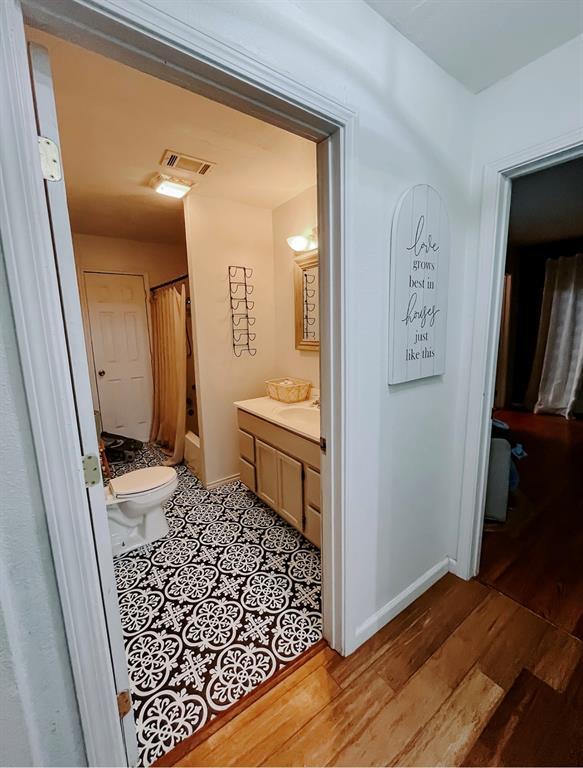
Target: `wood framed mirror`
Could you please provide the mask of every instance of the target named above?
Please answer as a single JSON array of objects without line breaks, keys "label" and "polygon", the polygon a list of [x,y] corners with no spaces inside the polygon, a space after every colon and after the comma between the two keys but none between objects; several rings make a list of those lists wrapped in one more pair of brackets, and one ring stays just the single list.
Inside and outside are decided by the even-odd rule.
[{"label": "wood framed mirror", "polygon": [[319,268],[318,251],[314,250],[295,257],[294,262],[295,335],[295,346],[296,350],[318,351],[320,343],[319,306]]}]

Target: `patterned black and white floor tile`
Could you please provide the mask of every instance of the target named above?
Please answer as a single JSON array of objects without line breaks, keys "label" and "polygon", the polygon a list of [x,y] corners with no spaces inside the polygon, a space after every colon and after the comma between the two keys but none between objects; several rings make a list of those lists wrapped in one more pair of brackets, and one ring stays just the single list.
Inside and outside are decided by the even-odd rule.
[{"label": "patterned black and white floor tile", "polygon": [[[248,693],[322,637],[320,552],[238,481],[208,492],[186,467],[178,466],[179,486],[165,509],[170,531],[164,539],[114,559],[117,587],[133,699],[141,764],[149,765]],[[118,466],[115,474],[162,463],[162,453],[146,445],[133,463]]]}]

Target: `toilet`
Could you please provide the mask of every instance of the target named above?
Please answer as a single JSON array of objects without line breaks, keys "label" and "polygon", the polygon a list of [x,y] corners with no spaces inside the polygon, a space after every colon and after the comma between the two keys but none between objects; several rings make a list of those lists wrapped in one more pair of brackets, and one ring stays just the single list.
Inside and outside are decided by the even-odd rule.
[{"label": "toilet", "polygon": [[111,480],[105,490],[106,502],[113,555],[119,555],[164,537],[169,531],[163,507],[164,503],[171,497],[178,484],[177,472],[171,467],[155,466],[129,472]]}]

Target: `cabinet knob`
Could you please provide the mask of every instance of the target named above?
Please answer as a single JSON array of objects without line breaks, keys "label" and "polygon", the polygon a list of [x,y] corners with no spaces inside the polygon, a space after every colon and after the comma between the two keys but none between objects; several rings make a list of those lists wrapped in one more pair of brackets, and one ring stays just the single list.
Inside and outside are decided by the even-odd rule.
[{"label": "cabinet knob", "polygon": [[105,370],[102,369],[98,371],[98,375],[101,377],[103,377],[105,374]]}]

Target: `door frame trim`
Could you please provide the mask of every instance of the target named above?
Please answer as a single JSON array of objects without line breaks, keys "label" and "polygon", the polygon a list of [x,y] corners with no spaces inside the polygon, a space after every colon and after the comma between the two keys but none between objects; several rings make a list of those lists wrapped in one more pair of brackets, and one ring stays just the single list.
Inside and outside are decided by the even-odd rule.
[{"label": "door frame trim", "polygon": [[[325,508],[331,510],[323,526],[324,635],[332,647],[344,654],[354,643],[346,638],[345,567],[347,475],[345,467],[347,380],[344,361],[347,330],[345,291],[346,255],[353,241],[352,192],[354,187],[356,114],[352,109],[281,73],[231,44],[191,27],[186,39],[182,23],[150,6],[106,0],[6,0],[1,9],[0,104],[2,139],[0,153],[3,186],[0,195],[0,229],[33,434],[88,759],[90,765],[125,765],[125,753],[119,724],[107,634],[81,462],[74,401],[43,184],[38,161],[35,126],[23,28],[23,12],[26,21],[168,81],[173,82],[318,142],[320,245],[323,266],[322,321],[321,379],[330,396],[321,408],[322,432],[327,438],[322,494]],[[54,484],[55,472],[63,481]],[[51,434],[50,448],[44,436]]]},{"label": "door frame trim", "polygon": [[[22,17],[17,0],[8,0],[0,5],[0,209],[0,232],[42,495],[47,521],[52,552],[88,763],[95,766],[125,765],[127,760],[117,708],[116,692],[87,492],[83,478],[82,456],[68,356],[44,185],[39,162],[35,119]],[[26,724],[34,732],[35,723]]]},{"label": "door frame trim", "polygon": [[489,458],[490,420],[494,399],[505,263],[508,235],[512,180],[583,156],[583,130],[577,129],[535,146],[526,148],[485,165],[483,174],[482,195],[473,325],[471,333],[471,360],[468,375],[465,446],[463,461],[457,553],[457,561],[453,570],[459,576],[466,579],[476,576],[479,571]]}]

